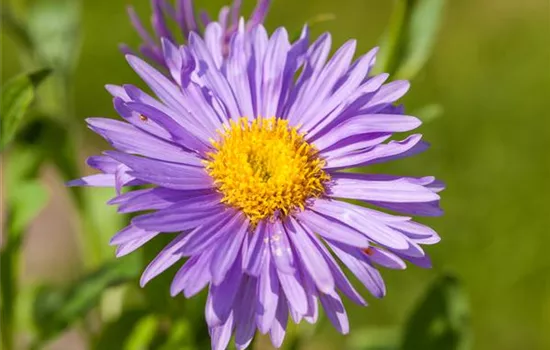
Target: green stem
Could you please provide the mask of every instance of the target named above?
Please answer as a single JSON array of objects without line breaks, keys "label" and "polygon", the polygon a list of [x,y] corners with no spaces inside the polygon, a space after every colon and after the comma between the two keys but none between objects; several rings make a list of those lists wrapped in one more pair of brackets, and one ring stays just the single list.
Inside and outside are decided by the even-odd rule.
[{"label": "green stem", "polygon": [[17,305],[18,285],[17,272],[19,264],[19,252],[21,245],[22,232],[13,232],[13,228],[9,226],[12,216],[8,211],[8,216],[7,220],[8,224],[7,234],[5,236],[6,241],[2,251],[0,253],[0,299],[1,303],[0,318],[0,323],[2,327],[1,337],[2,341],[2,348],[6,350],[10,350],[14,349],[15,330],[15,306]]},{"label": "green stem", "polygon": [[11,34],[10,36],[16,40],[21,47],[25,49],[31,56],[34,50],[33,47],[34,46],[31,38],[28,32],[24,26],[15,18],[11,10],[7,5],[8,4],[3,4],[3,8],[1,10],[1,14],[0,19],[3,24],[5,29]]}]

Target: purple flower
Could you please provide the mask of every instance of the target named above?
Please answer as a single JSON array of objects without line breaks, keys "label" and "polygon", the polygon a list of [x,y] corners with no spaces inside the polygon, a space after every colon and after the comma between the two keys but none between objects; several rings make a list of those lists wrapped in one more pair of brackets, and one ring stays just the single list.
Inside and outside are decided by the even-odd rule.
[{"label": "purple flower", "polygon": [[[176,47],[167,38],[162,41],[162,54],[173,81],[136,56],[127,55],[128,62],[154,93],[156,98],[131,85],[106,87],[114,97],[114,107],[125,121],[100,118],[88,118],[88,125],[117,149],[89,159],[88,164],[102,173],[73,181],[70,185],[114,187],[119,195],[110,201],[122,213],[147,212],[134,218],[131,224],[113,237],[111,243],[118,246],[117,256],[128,254],[163,232],[179,233],[145,269],[141,279],[142,286],[175,264],[182,264],[172,283],[170,294],[191,297],[207,286],[209,290],[205,313],[214,349],[224,349],[234,333],[237,349],[247,348],[256,330],[269,334],[276,348],[282,344],[289,316],[295,322],[316,323],[320,304],[338,332],[348,333],[349,325],[341,294],[360,305],[367,304],[341,270],[345,265],[376,298],[384,297],[386,289],[378,268],[405,269],[405,260],[426,268],[431,264],[420,245],[438,243],[439,237],[431,228],[415,222],[407,215],[440,216],[438,193],[444,186],[432,176],[416,178],[343,171],[414,155],[428,148],[418,133],[401,140],[389,140],[394,133],[409,132],[421,124],[417,118],[403,114],[403,108],[393,104],[409,90],[408,81],[386,82],[388,74],[369,76],[377,50],[373,50],[353,61],[356,41],[346,42],[330,59],[331,36],[326,33],[310,44],[307,27],[296,42],[290,43],[286,30],[280,27],[269,37],[261,24],[247,31],[243,21],[231,38],[229,54],[225,59],[218,43],[224,36],[223,26],[215,22],[207,25],[203,38],[191,31],[187,46]],[[141,189],[120,193],[127,185],[148,185]],[[370,208],[341,200],[352,199]],[[390,214],[370,207],[396,212]]]},{"label": "purple flower", "polygon": [[[176,45],[183,44],[183,38],[187,38],[191,32],[201,34],[206,26],[212,22],[208,14],[203,9],[197,17],[194,7],[193,0],[175,0],[175,7],[165,0],[151,0],[152,9],[151,24],[154,31],[153,37],[146,29],[132,6],[128,6],[128,13],[132,23],[142,40],[139,50],[144,57],[161,66],[167,66],[161,45],[161,39],[165,39]],[[230,38],[237,30],[241,10],[242,0],[233,0],[232,5],[223,7],[219,12],[218,21],[223,34],[219,42],[215,43],[210,42],[209,45],[221,45],[225,52]],[[250,30],[255,26],[263,23],[272,0],[258,0],[257,4],[246,25],[246,29]],[[127,45],[122,44],[120,48],[124,54],[136,55]],[[168,19],[175,22],[181,33],[172,33]]]}]

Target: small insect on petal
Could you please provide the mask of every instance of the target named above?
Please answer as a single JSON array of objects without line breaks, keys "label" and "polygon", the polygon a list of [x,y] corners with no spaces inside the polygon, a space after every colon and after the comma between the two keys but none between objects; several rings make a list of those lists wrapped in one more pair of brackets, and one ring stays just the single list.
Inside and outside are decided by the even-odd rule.
[{"label": "small insect on petal", "polygon": [[370,247],[367,248],[362,251],[366,254],[366,255],[371,256],[375,253],[373,249]]}]

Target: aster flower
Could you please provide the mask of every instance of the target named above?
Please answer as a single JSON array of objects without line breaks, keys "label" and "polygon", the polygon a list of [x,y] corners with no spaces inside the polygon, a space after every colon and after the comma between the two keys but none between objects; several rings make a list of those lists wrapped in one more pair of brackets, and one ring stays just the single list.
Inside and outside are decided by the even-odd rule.
[{"label": "aster flower", "polygon": [[[135,10],[132,6],[128,6],[128,13],[132,24],[143,41],[139,48],[140,53],[147,59],[161,66],[167,67],[161,45],[161,37],[175,45],[183,44],[183,40],[192,32],[201,34],[204,28],[213,21],[203,9],[196,15],[193,0],[176,0],[174,6],[165,0],[151,0],[152,11],[151,24],[154,31],[153,35],[145,28]],[[242,0],[233,0],[231,6],[225,6],[220,10],[217,21],[221,27],[223,34],[219,42],[208,42],[208,45],[222,45],[222,50],[226,48],[231,35],[236,32],[241,11]],[[247,30],[251,30],[256,25],[263,23],[272,0],[258,0],[256,7],[253,11],[246,25]],[[127,45],[121,44],[122,53],[135,54]],[[170,28],[170,21],[174,22],[182,33],[174,33]],[[182,38],[180,43],[178,37]]]},{"label": "aster flower", "polygon": [[[111,243],[117,246],[117,256],[127,255],[163,232],[178,233],[148,266],[141,277],[142,286],[175,264],[181,264],[170,288],[171,295],[190,297],[208,287],[205,315],[214,349],[225,349],[233,333],[239,350],[248,347],[257,328],[263,334],[269,333],[275,347],[282,345],[289,316],[293,322],[317,322],[320,304],[337,331],[347,334],[349,326],[341,295],[362,306],[367,304],[341,269],[346,266],[375,297],[384,297],[386,289],[378,268],[405,269],[405,260],[426,268],[431,264],[420,245],[437,243],[440,237],[430,228],[413,221],[409,215],[440,216],[438,191],[444,186],[432,177],[413,177],[345,172],[347,168],[364,167],[413,155],[427,148],[418,133],[401,140],[389,140],[396,133],[412,131],[421,124],[416,117],[405,115],[402,107],[394,104],[410,88],[407,81],[386,82],[388,74],[369,76],[376,54],[376,48],[354,61],[355,40],[347,41],[330,59],[331,36],[326,33],[310,44],[307,27],[296,42],[291,43],[284,28],[279,28],[269,37],[262,24],[247,31],[243,21],[230,39],[228,55],[225,60],[221,48],[207,44],[224,39],[223,25],[214,22],[207,25],[204,39],[191,31],[187,46],[176,47],[167,38],[162,40],[162,53],[172,80],[139,58],[128,54],[127,61],[155,94],[156,98],[131,85],[106,87],[113,96],[115,109],[125,121],[90,117],[87,124],[117,149],[89,159],[88,164],[102,173],[75,180],[70,185],[114,187],[119,194],[110,201],[122,213],[146,212],[133,218],[131,224],[113,237]],[[141,189],[121,192],[127,185],[147,185]],[[343,199],[353,199],[369,206],[354,205]]]}]

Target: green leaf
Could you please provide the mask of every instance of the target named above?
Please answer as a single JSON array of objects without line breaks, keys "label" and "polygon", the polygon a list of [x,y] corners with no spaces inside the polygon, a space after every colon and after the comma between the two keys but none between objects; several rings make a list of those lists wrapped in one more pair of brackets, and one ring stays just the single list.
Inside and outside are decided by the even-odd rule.
[{"label": "green leaf", "polygon": [[[10,217],[9,215],[8,230],[11,233],[22,232],[43,208],[47,202],[48,196],[48,192],[40,182],[36,180],[29,180],[18,184],[17,187],[9,189],[9,195],[8,202]],[[11,237],[17,239],[19,237]]]},{"label": "green leaf", "polygon": [[62,72],[68,72],[72,71],[77,61],[80,45],[81,11],[81,2],[78,0],[42,0],[40,1],[34,1],[29,10],[28,20],[29,32],[36,50],[40,58]]},{"label": "green leaf", "polygon": [[89,274],[72,285],[65,288],[61,288],[50,286],[45,286],[40,289],[34,302],[33,313],[33,319],[42,341],[49,339],[63,331],[75,322],[85,317],[90,310],[99,304],[101,297],[107,288],[119,285],[135,278],[139,275],[139,264],[136,264],[137,261],[130,259],[125,259],[108,263],[99,269]]},{"label": "green leaf", "polygon": [[411,79],[417,74],[427,61],[432,52],[441,23],[446,0],[416,0],[411,2],[413,3],[410,16],[406,26],[406,47],[398,69],[396,75],[401,78],[407,79]]},{"label": "green leaf", "polygon": [[399,329],[387,327],[365,327],[352,333],[347,345],[347,349],[352,350],[395,350],[399,349],[399,343],[400,333]]},{"label": "green leaf", "polygon": [[121,350],[129,337],[132,333],[135,326],[141,319],[147,315],[147,310],[143,309],[129,309],[124,311],[120,317],[116,320],[105,324],[99,336],[93,340],[92,349],[103,350]]},{"label": "green leaf", "polygon": [[35,90],[42,80],[52,72],[48,69],[43,69],[29,74],[20,76],[15,78],[10,81],[2,88],[0,109],[1,121],[1,134],[0,149],[4,149],[14,138],[20,126],[24,116],[35,96]]},{"label": "green leaf", "polygon": [[6,189],[7,219],[5,240],[0,255],[0,298],[2,305],[0,316],[0,322],[2,326],[2,343],[6,349],[12,349],[15,329],[16,318],[21,318],[21,312],[17,313],[16,305],[19,305],[19,297],[17,273],[19,269],[20,252],[24,233],[29,224],[46,204],[48,196],[47,191],[36,178],[42,161],[40,155],[26,148],[15,147],[6,161]]},{"label": "green leaf", "polygon": [[165,343],[158,350],[173,350],[171,349],[189,350],[196,349],[193,343],[192,327],[189,321],[185,319],[183,319],[175,322],[170,329],[168,337]]},{"label": "green leaf", "polygon": [[412,80],[422,68],[430,56],[438,34],[443,15],[446,0],[397,0],[390,22],[381,44],[381,50],[378,56],[377,71],[395,74],[397,78]]},{"label": "green leaf", "polygon": [[380,49],[377,55],[376,60],[375,72],[378,73],[386,72],[392,74],[394,73],[397,60],[401,50],[400,46],[403,39],[404,28],[409,9],[410,0],[396,0],[390,20],[385,32],[381,40]]},{"label": "green leaf", "polygon": [[28,53],[32,53],[33,49],[32,41],[26,27],[14,16],[9,6],[5,2],[0,15],[0,21],[2,22],[3,26],[7,33],[14,41],[18,43],[21,48],[25,49]]},{"label": "green leaf", "polygon": [[429,350],[466,350],[471,348],[471,338],[469,305],[457,279],[450,276],[444,276],[434,282],[422,300],[416,307],[407,322],[401,349],[406,350],[414,350],[418,349]]},{"label": "green leaf", "polygon": [[125,350],[142,350],[150,348],[149,344],[150,345],[155,337],[160,322],[156,315],[149,315],[139,320],[135,326],[132,332],[128,338],[123,348]]},{"label": "green leaf", "polygon": [[107,201],[115,196],[116,192],[111,188],[84,188],[82,190],[84,207],[80,208],[84,231],[86,235],[83,239],[85,246],[88,261],[85,261],[93,266],[113,257],[113,249],[106,249],[106,244],[114,234],[128,224],[128,217],[117,212],[116,206],[106,205]]},{"label": "green leaf", "polygon": [[415,111],[414,111],[412,115],[417,116],[421,121],[425,123],[430,122],[438,118],[442,115],[444,111],[443,107],[439,104],[431,104],[423,107]]}]

